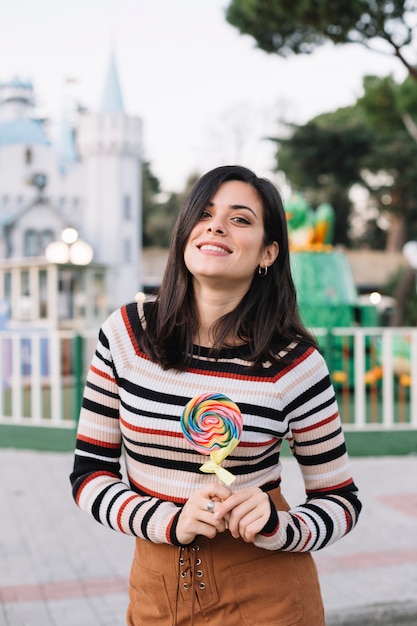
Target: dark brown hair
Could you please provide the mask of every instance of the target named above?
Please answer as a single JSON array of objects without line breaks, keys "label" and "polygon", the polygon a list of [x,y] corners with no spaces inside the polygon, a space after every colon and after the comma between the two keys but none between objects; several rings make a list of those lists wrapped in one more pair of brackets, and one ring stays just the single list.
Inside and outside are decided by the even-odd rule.
[{"label": "dark brown hair", "polygon": [[314,340],[300,321],[296,300],[296,293],[291,274],[286,217],[280,195],[274,184],[267,179],[258,177],[250,170],[241,166],[221,166],[210,171],[199,179],[190,192],[179,214],[173,231],[165,273],[156,300],[146,306],[146,330],[141,342],[142,349],[164,368],[183,369],[187,364],[193,348],[193,340],[198,330],[198,318],[192,284],[192,277],[184,263],[184,251],[189,235],[221,184],[233,180],[245,182],[256,190],[263,206],[264,238],[265,246],[275,241],[279,244],[279,256],[269,268],[266,277],[255,273],[250,288],[235,309],[218,320],[213,330],[214,344],[212,350],[213,357],[221,348],[230,346],[230,336],[249,343],[251,347],[251,359],[256,367],[266,360],[276,363],[278,352],[286,347],[291,341],[302,339],[311,345],[315,345]]}]

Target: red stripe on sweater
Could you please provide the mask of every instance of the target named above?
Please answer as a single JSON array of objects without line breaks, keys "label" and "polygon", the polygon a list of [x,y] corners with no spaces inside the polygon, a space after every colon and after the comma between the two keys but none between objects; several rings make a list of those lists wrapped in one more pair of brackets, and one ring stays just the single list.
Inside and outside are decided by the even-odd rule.
[{"label": "red stripe on sweater", "polygon": [[143,352],[141,350],[136,337],[135,333],[132,328],[129,317],[127,313],[127,305],[121,307],[121,312],[124,323],[132,345],[136,354],[142,358],[150,361],[149,357]]},{"label": "red stripe on sweater", "polygon": [[131,495],[120,507],[120,509],[117,516],[117,525],[120,531],[123,532],[123,527],[121,522],[121,518],[124,511],[126,507],[130,502],[138,497],[137,495]]},{"label": "red stripe on sweater", "polygon": [[183,437],[182,433],[167,430],[146,428],[141,427],[133,425],[125,420],[120,416],[119,419],[122,425],[128,429],[132,431],[137,432],[144,434],[166,436],[178,438],[182,438]]},{"label": "red stripe on sweater", "polygon": [[334,495],[332,492],[338,489],[340,489],[353,484],[353,482],[351,478],[348,479],[342,483],[330,486],[320,489],[312,489],[310,490],[306,489],[306,494],[313,493],[322,493],[324,494],[329,493],[329,495]]},{"label": "red stripe on sweater", "polygon": [[80,434],[77,435],[77,440],[83,441],[87,443],[92,444],[96,446],[111,449],[116,449],[120,447],[120,444],[118,443],[107,442],[102,440],[100,440]]},{"label": "red stripe on sweater", "polygon": [[345,534],[347,534],[351,529],[353,524],[353,520],[351,514],[349,514],[349,512],[345,510],[346,527]]},{"label": "red stripe on sweater", "polygon": [[327,418],[304,428],[296,429],[298,428],[292,428],[292,432],[294,433],[298,433],[298,434],[315,430],[339,418],[339,414],[338,411]]},{"label": "red stripe on sweater", "polygon": [[[301,548],[301,551],[303,551],[307,545],[310,540],[312,535],[311,531],[309,531],[308,536]],[[299,515],[295,513],[291,514],[298,519],[304,524],[305,524],[305,520]]]},{"label": "red stripe on sweater", "polygon": [[146,495],[157,498],[166,502],[172,502],[181,504],[185,504],[187,498],[176,498],[172,496],[164,494],[144,488],[143,486],[136,482],[129,476],[129,481],[141,492],[137,495]]},{"label": "red stripe on sweater", "polygon": [[105,471],[101,471],[99,472],[95,472],[87,477],[83,482],[78,490],[75,501],[78,505],[82,493],[85,488],[87,487],[90,482],[94,480],[98,477],[104,476],[108,476],[114,479],[118,480],[118,477],[110,472]]},{"label": "red stripe on sweater", "polygon": [[238,374],[235,372],[225,373],[227,372],[222,372],[220,377],[217,372],[209,371],[204,369],[194,368],[188,367],[187,372],[198,375],[203,375],[203,376],[237,380],[242,380],[256,382],[273,382],[282,375],[281,371],[278,376],[270,377],[264,377]]},{"label": "red stripe on sweater", "polygon": [[171,519],[171,520],[167,526],[166,533],[166,539],[168,544],[172,545],[171,534],[171,530],[175,516]]},{"label": "red stripe on sweater", "polygon": [[[181,439],[184,435],[180,432],[176,432],[167,430],[146,428],[141,427],[133,425],[125,420],[120,416],[119,419],[120,422],[126,429],[143,434],[164,436],[168,437]],[[272,444],[276,442],[277,438],[272,438],[266,441],[258,442],[244,442],[240,441],[239,444],[240,447],[251,448],[264,447]]]},{"label": "red stripe on sweater", "polygon": [[114,383],[116,382],[114,377],[111,376],[101,370],[97,369],[95,366],[91,365],[90,366],[90,370],[99,376],[108,380]]},{"label": "red stripe on sweater", "polygon": [[[256,382],[274,383],[284,376],[313,353],[314,348],[310,347],[292,363],[282,370],[278,372],[273,376],[268,377],[252,375],[243,375],[233,372],[229,373],[222,373],[221,377],[227,379],[244,380]],[[187,371],[194,374],[207,376],[220,377],[217,371],[208,371],[204,369],[194,368],[187,368]]]}]

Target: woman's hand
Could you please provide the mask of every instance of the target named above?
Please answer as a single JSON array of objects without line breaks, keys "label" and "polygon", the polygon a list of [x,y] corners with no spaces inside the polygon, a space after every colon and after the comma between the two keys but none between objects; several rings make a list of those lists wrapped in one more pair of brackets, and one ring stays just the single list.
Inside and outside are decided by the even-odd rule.
[{"label": "woman's hand", "polygon": [[216,514],[218,506],[231,495],[232,491],[222,484],[218,483],[213,483],[197,490],[193,492],[185,504],[179,516],[176,531],[176,535],[179,542],[183,544],[187,544],[192,542],[197,534],[210,538],[214,538],[218,532],[223,532],[227,527],[227,521],[228,515],[224,513],[219,518]]},{"label": "woman's hand", "polygon": [[227,520],[228,527],[233,537],[237,538],[240,537],[247,542],[253,542],[256,536],[263,528],[270,518],[271,512],[270,500],[267,494],[262,492],[257,486],[233,493],[216,506],[214,516],[218,521]]}]

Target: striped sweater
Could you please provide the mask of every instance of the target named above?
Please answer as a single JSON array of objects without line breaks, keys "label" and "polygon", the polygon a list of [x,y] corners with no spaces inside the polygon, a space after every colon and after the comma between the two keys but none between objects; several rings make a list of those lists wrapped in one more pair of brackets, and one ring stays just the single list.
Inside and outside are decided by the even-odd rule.
[{"label": "striped sweater", "polygon": [[[160,543],[179,545],[175,531],[181,509],[191,492],[216,479],[214,475],[202,473],[199,468],[207,458],[193,449],[181,432],[180,417],[184,407],[190,399],[203,393],[224,393],[238,405],[243,415],[243,430],[240,443],[221,465],[234,474],[233,491],[256,485],[267,492],[281,484],[280,450],[283,439],[287,439],[301,470],[307,495],[306,501],[286,512],[274,510],[266,527],[256,536],[255,545],[270,550],[306,551],[319,549],[340,539],[355,526],[361,507],[351,475],[334,391],[325,362],[317,349],[300,343],[291,345],[292,363],[280,366],[268,362],[254,374],[250,368],[248,346],[226,349],[214,360],[206,349],[196,345],[190,366],[183,371],[163,369],[140,351],[142,310],[134,302],[114,312],[102,326],[87,378],[79,423],[73,472],[70,477],[76,504],[99,522],[115,530]],[[123,479],[120,462],[123,449],[127,478]]]}]

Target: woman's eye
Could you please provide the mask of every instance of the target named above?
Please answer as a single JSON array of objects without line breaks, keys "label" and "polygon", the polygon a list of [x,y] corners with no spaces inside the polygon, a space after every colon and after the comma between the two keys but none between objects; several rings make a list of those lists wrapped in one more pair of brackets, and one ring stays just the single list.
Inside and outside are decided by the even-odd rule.
[{"label": "woman's eye", "polygon": [[237,217],[232,218],[232,220],[238,223],[246,224],[250,224],[250,222],[249,220],[245,218],[240,216],[235,216]]},{"label": "woman's eye", "polygon": [[200,216],[200,219],[206,219],[211,217],[211,214],[207,211],[203,211]]}]

